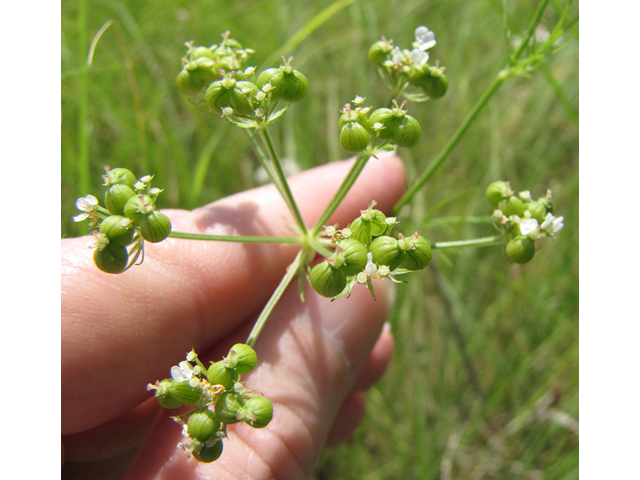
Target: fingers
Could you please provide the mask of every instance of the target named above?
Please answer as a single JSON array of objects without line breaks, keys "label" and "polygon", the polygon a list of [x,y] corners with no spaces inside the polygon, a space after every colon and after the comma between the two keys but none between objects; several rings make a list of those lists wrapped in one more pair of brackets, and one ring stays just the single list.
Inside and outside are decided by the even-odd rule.
[{"label": "fingers", "polygon": [[[152,380],[166,376],[169,368],[193,347],[202,350],[225,336],[261,308],[277,284],[296,251],[296,247],[288,246],[191,241],[172,239],[145,248],[145,261],[142,267],[134,267],[122,275],[108,275],[98,271],[93,264],[88,247],[93,241],[87,237],[62,242],[62,432],[72,433],[93,427],[130,409],[145,398],[144,385]],[[290,235],[293,222],[274,187],[264,187],[232,196],[192,212],[169,211],[175,230],[213,234],[238,235]],[[382,210],[388,210],[401,194],[404,187],[404,173],[399,159],[393,155],[371,160],[330,222],[344,225],[375,199]],[[338,162],[297,175],[291,179],[291,188],[307,224],[314,224],[350,167],[350,162]]]},{"label": "fingers", "polygon": [[[392,297],[383,281],[374,281],[378,301],[374,302],[366,288],[355,288],[351,297],[332,302],[307,289],[305,303],[298,302],[296,289],[289,289],[273,314],[256,345],[260,365],[246,378],[245,387],[260,389],[274,404],[274,419],[265,429],[253,429],[245,425],[230,426],[222,457],[212,464],[201,464],[188,457],[175,445],[181,441],[179,425],[173,423],[165,416],[155,425],[125,478],[148,479],[170,475],[176,478],[188,471],[191,478],[200,479],[226,475],[230,478],[268,478],[291,479],[308,478],[326,442],[335,418],[366,363],[380,335]],[[362,406],[355,396],[354,409],[359,410]]]}]

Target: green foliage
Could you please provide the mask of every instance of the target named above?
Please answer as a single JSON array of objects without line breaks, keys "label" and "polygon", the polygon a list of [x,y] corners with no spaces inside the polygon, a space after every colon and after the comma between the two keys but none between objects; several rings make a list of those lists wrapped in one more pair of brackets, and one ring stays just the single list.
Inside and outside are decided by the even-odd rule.
[{"label": "green foliage", "polygon": [[[578,438],[570,422],[561,423],[562,412],[578,418],[578,34],[576,25],[561,38],[565,46],[531,77],[508,79],[472,125],[445,164],[411,202],[409,214],[403,212],[402,231],[418,230],[432,242],[493,235],[490,223],[462,223],[461,217],[488,217],[492,213],[485,197],[486,186],[501,178],[539,193],[551,187],[557,212],[565,218],[565,227],[557,239],[547,243],[526,266],[509,265],[502,247],[435,251],[431,266],[398,288],[398,301],[391,320],[397,349],[387,374],[370,392],[367,418],[350,443],[326,452],[317,469],[317,479],[474,478],[577,478]],[[352,3],[285,52],[280,48],[327,6],[326,2],[158,0],[92,3],[84,26],[77,2],[62,2],[62,237],[85,233],[69,219],[76,214],[74,199],[99,190],[103,165],[124,166],[141,174],[155,173],[154,184],[166,190],[159,207],[193,208],[257,184],[254,175],[258,165],[245,134],[179,93],[175,85],[185,41],[213,45],[227,28],[245,46],[259,46],[250,63],[262,68],[279,66],[264,61],[292,55],[309,80],[308,97],[293,106],[274,131],[284,157],[295,158],[301,169],[347,157],[340,147],[337,118],[344,103],[358,94],[377,104],[388,98],[368,58],[368,48],[383,35],[409,45],[416,25],[427,24],[439,40],[431,59],[443,58],[449,84],[446,96],[410,109],[422,126],[421,140],[412,148],[402,150],[410,180],[423,173],[506,63],[511,48],[506,33],[523,34],[536,6],[533,1],[442,2],[363,0]],[[90,69],[84,65],[91,39],[108,19],[113,22],[97,43]],[[542,20],[552,28],[561,14],[560,2],[551,2]],[[85,176],[83,139],[88,137],[89,191],[78,190]],[[570,8],[568,19],[577,17],[577,3]]]}]

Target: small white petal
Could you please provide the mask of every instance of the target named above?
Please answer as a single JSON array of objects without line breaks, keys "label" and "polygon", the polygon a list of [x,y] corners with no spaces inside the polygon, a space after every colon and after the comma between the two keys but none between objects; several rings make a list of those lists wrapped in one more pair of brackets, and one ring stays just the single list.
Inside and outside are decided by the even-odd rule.
[{"label": "small white petal", "polygon": [[376,265],[372,262],[372,255],[370,251],[367,255],[367,263],[365,267],[365,272],[368,277],[373,277],[377,274],[377,269]]},{"label": "small white petal", "polygon": [[548,213],[545,218],[541,226],[541,229],[546,230],[548,230],[552,223],[555,217],[550,213]]},{"label": "small white petal", "polygon": [[535,231],[538,227],[538,221],[535,219],[529,219],[522,221],[520,224],[520,230],[522,235],[527,235],[530,233]]},{"label": "small white petal", "polygon": [[417,66],[421,66],[427,63],[427,62],[429,58],[429,54],[426,52],[422,50],[419,49],[415,49],[411,51],[411,57],[413,61]]},{"label": "small white petal", "polygon": [[73,217],[72,220],[75,222],[79,222],[84,220],[90,216],[86,213],[83,213]]},{"label": "small white petal", "polygon": [[181,382],[186,380],[181,370],[178,366],[172,366],[171,371],[171,377],[176,381]]}]

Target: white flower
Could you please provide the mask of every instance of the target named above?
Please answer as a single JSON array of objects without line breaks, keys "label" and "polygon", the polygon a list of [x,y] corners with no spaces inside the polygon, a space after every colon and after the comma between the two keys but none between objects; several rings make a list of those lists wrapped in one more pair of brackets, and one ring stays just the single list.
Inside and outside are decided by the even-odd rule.
[{"label": "white flower", "polygon": [[419,26],[415,31],[416,43],[415,41],[413,45],[417,48],[425,51],[431,48],[436,45],[435,35],[433,31],[431,31],[425,26]]},{"label": "white flower", "polygon": [[199,379],[196,377],[194,377],[194,372],[195,368],[187,361],[181,361],[178,366],[173,366],[171,369],[171,376],[175,381],[180,382],[188,382],[191,387],[196,387],[199,383]]},{"label": "white flower", "polygon": [[79,222],[89,217],[89,213],[93,212],[98,205],[98,201],[95,196],[90,195],[85,196],[87,197],[77,198],[76,205],[77,209],[85,212],[72,218],[74,222]]},{"label": "white flower", "polygon": [[546,216],[544,221],[541,226],[541,229],[546,231],[550,235],[552,236],[563,228],[563,217],[554,217],[550,212]]},{"label": "white flower", "polygon": [[411,58],[416,66],[422,66],[426,64],[429,58],[429,54],[425,51],[416,48],[416,49],[412,50],[410,54]]},{"label": "white flower", "polygon": [[395,47],[392,51],[392,63],[397,66],[402,65],[404,60],[404,57],[399,47]]},{"label": "white flower", "polygon": [[526,236],[530,233],[535,232],[538,227],[538,222],[536,219],[530,218],[532,219],[527,219],[522,221],[520,224],[520,228],[521,234]]}]

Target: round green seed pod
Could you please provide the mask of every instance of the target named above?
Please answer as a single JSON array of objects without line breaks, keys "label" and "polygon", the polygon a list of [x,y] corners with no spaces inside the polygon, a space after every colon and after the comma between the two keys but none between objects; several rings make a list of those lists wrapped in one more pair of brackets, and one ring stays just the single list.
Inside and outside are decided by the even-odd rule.
[{"label": "round green seed pod", "polygon": [[195,447],[192,453],[193,457],[199,461],[205,463],[210,463],[218,459],[221,455],[223,451],[223,441],[220,439],[210,446],[203,445],[199,442],[193,441],[190,443]]},{"label": "round green seed pod", "polygon": [[546,204],[541,200],[537,200],[525,204],[526,210],[531,213],[531,217],[537,220],[540,224],[543,222],[546,215],[548,213]]},{"label": "round green seed pod", "polygon": [[94,250],[94,262],[99,269],[105,273],[116,274],[121,273],[125,270],[128,263],[128,252],[125,246],[121,246],[106,244],[103,248]]},{"label": "round green seed pod", "polygon": [[195,71],[187,70],[186,68],[181,70],[177,77],[176,82],[177,87],[180,92],[186,95],[192,96],[198,94],[203,88],[205,83],[203,79]]},{"label": "round green seed pod", "polygon": [[207,381],[213,385],[222,385],[227,390],[233,390],[234,383],[238,380],[238,373],[234,370],[227,367],[223,361],[212,363],[207,372]]},{"label": "round green seed pod", "polygon": [[187,427],[189,435],[192,439],[196,439],[202,442],[205,442],[213,437],[220,429],[221,423],[214,412],[208,409],[206,410],[198,411],[191,414],[187,422]]},{"label": "round green seed pod", "polygon": [[144,239],[152,243],[157,243],[163,241],[169,236],[172,227],[169,218],[165,215],[157,211],[153,211],[141,219],[140,224],[140,231]]},{"label": "round green seed pod", "polygon": [[372,239],[372,228],[371,221],[363,219],[362,217],[357,217],[354,221],[350,223],[349,227],[348,227],[351,232],[350,238],[358,241],[364,245],[368,245]]},{"label": "round green seed pod", "polygon": [[128,245],[132,242],[135,231],[132,225],[131,220],[123,216],[117,215],[112,215],[103,220],[100,226],[99,232],[109,240],[109,245],[119,247]]},{"label": "round green seed pod", "polygon": [[228,391],[221,394],[216,401],[215,410],[216,415],[221,422],[227,424],[239,423],[238,413],[240,409],[244,407],[245,402],[241,395],[233,391]]},{"label": "round green seed pod", "polygon": [[367,262],[367,248],[360,242],[354,239],[350,238],[345,240],[340,241],[338,245],[342,251],[343,256],[345,260],[345,264],[342,268],[347,276],[354,275],[364,270]]},{"label": "round green seed pod", "polygon": [[423,67],[418,67],[414,65],[409,72],[409,84],[416,86],[421,87],[427,84],[431,75],[430,69],[428,65],[424,65]]},{"label": "round green seed pod", "polygon": [[172,381],[172,379],[164,379],[158,383],[157,387],[155,390],[155,397],[158,402],[161,406],[165,408],[172,409],[182,406],[182,403],[171,395],[168,388],[169,385]]},{"label": "round green seed pod", "polygon": [[257,366],[257,355],[254,349],[248,345],[239,343],[233,346],[229,351],[226,361],[227,366],[236,370],[238,374],[242,375],[250,372]]},{"label": "round green seed pod", "polygon": [[189,54],[192,59],[195,59],[203,57],[211,60],[215,60],[216,58],[215,54],[213,53],[211,49],[203,46],[198,46],[193,49]]},{"label": "round green seed pod", "polygon": [[361,125],[357,122],[347,122],[341,129],[339,137],[340,144],[344,150],[350,153],[357,153],[363,151],[369,144],[370,139],[369,132]]},{"label": "round green seed pod", "polygon": [[118,167],[108,170],[105,176],[105,186],[113,185],[118,184],[122,185],[126,185],[132,188],[137,181],[135,175],[129,170],[125,168]]},{"label": "round green seed pod", "polygon": [[400,147],[410,147],[416,144],[420,137],[421,133],[421,128],[419,123],[413,116],[406,115],[401,118],[392,137],[393,142]]},{"label": "round green seed pod", "polygon": [[505,199],[504,199],[499,202],[497,208],[502,211],[504,215],[508,217],[514,215],[518,215],[519,217],[523,217],[525,209],[525,205],[517,196],[511,196]]},{"label": "round green seed pod", "polygon": [[304,74],[296,70],[294,70],[290,73],[285,72],[282,80],[275,90],[280,90],[279,94],[282,99],[288,102],[297,102],[303,99],[307,94],[309,87],[308,80]]},{"label": "round green seed pod", "polygon": [[375,123],[380,123],[385,127],[379,131],[379,138],[384,139],[391,139],[393,136],[399,123],[398,117],[394,115],[392,110],[388,108],[379,108],[370,114],[368,120],[369,130],[373,132],[374,131],[373,127]]},{"label": "round green seed pod", "polygon": [[494,208],[498,208],[498,204],[504,199],[508,199],[511,194],[511,191],[509,186],[509,182],[500,181],[496,181],[491,183],[488,187],[486,191],[486,196],[489,202]]},{"label": "round green seed pod", "polygon": [[425,83],[422,86],[424,93],[432,99],[437,99],[443,97],[448,88],[448,80],[442,71],[442,70],[435,66],[430,68],[430,75],[424,78]]},{"label": "round green seed pod", "polygon": [[530,261],[534,257],[535,251],[535,242],[526,236],[520,236],[514,238],[508,242],[505,248],[505,252],[509,260],[514,263],[520,264],[524,264]]},{"label": "round green seed pod", "polygon": [[135,195],[134,190],[129,186],[122,184],[115,184],[110,186],[108,190],[105,193],[105,204],[110,213],[114,215],[123,215],[125,206],[129,199]]},{"label": "round green seed pod", "polygon": [[273,406],[270,400],[263,396],[258,396],[247,399],[244,408],[250,413],[244,421],[251,426],[255,428],[263,428],[269,424],[273,416]]},{"label": "round green seed pod", "polygon": [[155,204],[153,200],[149,195],[133,195],[127,202],[124,207],[124,215],[133,221],[135,225],[140,225],[146,216],[147,215],[155,210]]},{"label": "round green seed pod", "polygon": [[190,386],[188,382],[180,382],[173,380],[168,384],[168,391],[172,398],[178,401],[185,406],[192,406],[202,397],[203,391],[197,387],[194,388]]},{"label": "round green seed pod", "polygon": [[400,240],[398,244],[400,250],[404,253],[401,266],[410,270],[420,270],[428,266],[432,257],[432,250],[430,245],[426,239],[418,234],[411,237],[411,248],[404,251],[405,244]]},{"label": "round green seed pod", "polygon": [[226,107],[230,107],[236,114],[243,115],[253,115],[254,111],[253,103],[251,99],[257,92],[257,88],[253,83],[245,81],[236,81],[230,78],[226,78],[211,83],[206,92],[205,99],[208,105],[214,112],[219,113]]},{"label": "round green seed pod", "polygon": [[398,247],[398,240],[389,236],[381,236],[374,239],[371,243],[368,248],[372,255],[373,262],[379,265],[385,265],[389,266],[390,270],[394,270],[400,263],[402,259],[401,253]]},{"label": "round green seed pod", "polygon": [[372,64],[378,67],[382,67],[384,62],[387,58],[393,47],[387,40],[379,40],[374,43],[370,48],[368,52],[368,57]]},{"label": "round green seed pod", "polygon": [[347,285],[345,270],[341,268],[336,269],[328,261],[323,261],[317,265],[312,269],[309,277],[311,286],[313,287],[316,292],[325,297],[333,297],[341,293]]}]

